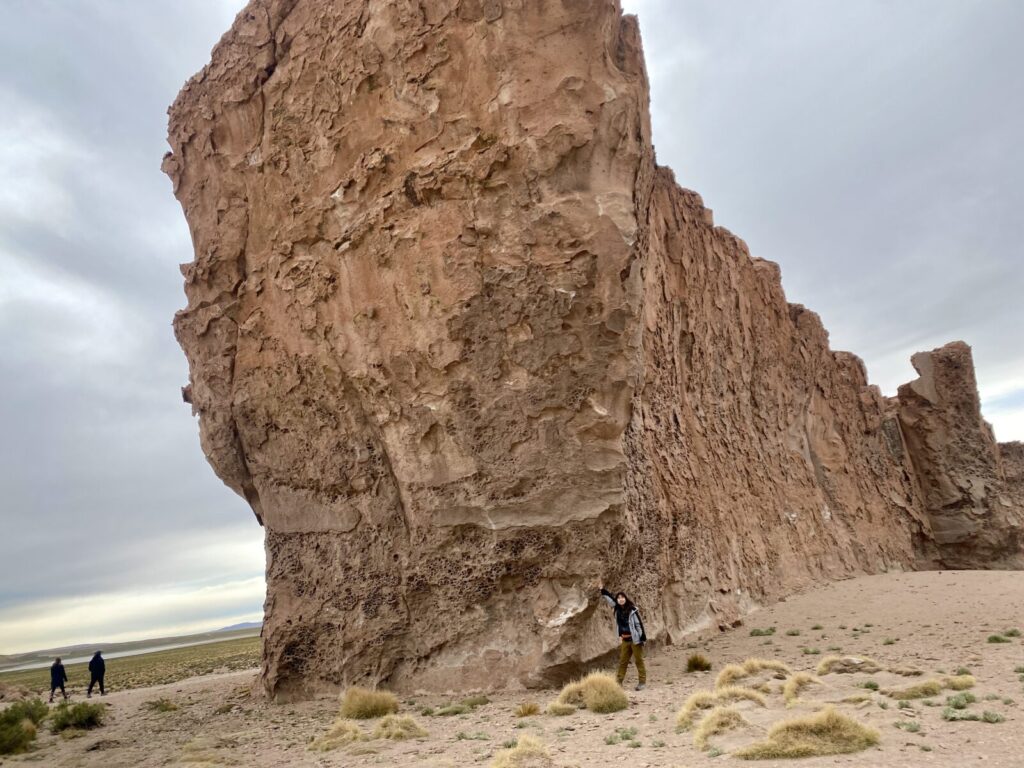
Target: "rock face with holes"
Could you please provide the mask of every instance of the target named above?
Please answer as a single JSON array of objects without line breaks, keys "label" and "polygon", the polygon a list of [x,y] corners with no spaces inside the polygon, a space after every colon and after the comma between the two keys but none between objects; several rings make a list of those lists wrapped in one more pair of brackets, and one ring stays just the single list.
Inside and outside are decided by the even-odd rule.
[{"label": "rock face with holes", "polygon": [[943,347],[914,355],[911,360],[920,377],[900,387],[898,394],[900,420],[909,450],[911,462],[921,486],[934,540],[933,557],[937,566],[952,568],[1002,567],[1023,568],[1022,543],[1024,536],[1024,499],[1021,469],[1022,443],[997,444],[990,425],[982,419],[970,346],[962,342],[953,342]]},{"label": "rock face with holes", "polygon": [[606,655],[615,642],[610,616],[596,598],[598,581],[628,590],[642,608],[651,640],[673,642],[696,630],[730,625],[755,606],[815,580],[911,566],[934,543],[923,490],[908,457],[898,406],[869,385],[857,357],[831,351],[817,315],[785,301],[777,266],[756,259],[655,161],[650,138],[647,83],[636,22],[612,0],[252,0],[172,106],[165,168],[191,228],[196,259],[183,268],[188,305],[174,320],[192,374],[184,395],[199,416],[202,447],[220,478],[248,501],[266,530],[267,590],[262,683],[271,696],[294,699],[356,682],[442,689],[556,683]]}]

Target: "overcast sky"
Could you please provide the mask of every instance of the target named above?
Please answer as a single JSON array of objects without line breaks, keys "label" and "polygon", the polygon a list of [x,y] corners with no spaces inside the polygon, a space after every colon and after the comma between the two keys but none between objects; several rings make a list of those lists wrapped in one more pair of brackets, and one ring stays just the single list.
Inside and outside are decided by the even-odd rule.
[{"label": "overcast sky", "polygon": [[[192,259],[187,226],[159,165],[166,148],[166,109],[185,80],[203,65],[242,2],[231,0],[0,0],[0,305],[0,654],[80,641],[114,640],[207,629],[260,617],[263,594],[262,532],[247,506],[216,479],[200,452],[196,425],[178,390],[188,377],[185,360],[172,336],[170,318],[185,303],[177,264]],[[754,255],[780,262],[788,297],[821,313],[835,348],[855,351],[887,394],[913,376],[909,354],[960,338],[972,343],[986,413],[1001,440],[1024,439],[1024,254],[1024,87],[1023,4],[1014,0],[627,0],[626,9],[640,14],[653,90],[654,136],[660,163],[672,166],[681,184],[700,192],[720,223],[745,239]]]}]

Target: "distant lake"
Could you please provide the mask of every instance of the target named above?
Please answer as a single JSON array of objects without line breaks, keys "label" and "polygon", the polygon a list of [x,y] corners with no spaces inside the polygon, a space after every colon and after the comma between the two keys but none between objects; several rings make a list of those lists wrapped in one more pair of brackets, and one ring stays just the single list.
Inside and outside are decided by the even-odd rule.
[{"label": "distant lake", "polygon": [[[228,637],[142,647],[135,649],[109,653],[103,653],[103,658],[107,660],[167,650],[215,643],[238,639],[239,634]],[[48,659],[37,661],[0,669],[0,672],[26,671],[36,669],[43,669],[49,667],[53,662],[53,656]],[[93,654],[82,656],[62,658],[62,663],[66,665],[90,661]],[[259,631],[254,631],[253,636],[257,635]]]}]

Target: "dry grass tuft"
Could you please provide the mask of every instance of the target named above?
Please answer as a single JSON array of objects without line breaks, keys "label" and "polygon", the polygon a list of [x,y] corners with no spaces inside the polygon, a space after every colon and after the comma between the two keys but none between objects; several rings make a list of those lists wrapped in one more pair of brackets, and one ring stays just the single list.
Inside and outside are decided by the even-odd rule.
[{"label": "dry grass tuft", "polygon": [[553,716],[565,716],[573,714],[577,708],[570,704],[561,703],[557,701],[552,701],[546,708],[546,714]]},{"label": "dry grass tuft", "polygon": [[396,712],[398,708],[398,701],[395,695],[386,691],[369,690],[361,687],[351,687],[345,691],[341,703],[340,714],[341,718],[362,719],[367,719],[379,717]]},{"label": "dry grass tuft", "polygon": [[309,747],[310,750],[326,752],[351,743],[363,740],[365,737],[358,725],[351,721],[339,718],[326,734],[312,742]]},{"label": "dry grass tuft", "polygon": [[737,686],[727,686],[721,689],[714,691],[701,690],[694,693],[687,699],[677,714],[676,723],[679,729],[687,729],[692,726],[695,716],[699,711],[712,709],[726,703],[747,700],[754,702],[761,706],[766,706],[767,702],[762,694],[754,690]]},{"label": "dry grass tuft", "polygon": [[972,675],[966,674],[946,678],[944,682],[946,687],[952,690],[961,691],[974,687],[976,681]]},{"label": "dry grass tuft", "polygon": [[787,707],[791,707],[795,705],[801,690],[811,684],[819,682],[815,677],[805,672],[799,672],[790,676],[787,680],[783,688],[783,696]]},{"label": "dry grass tuft", "polygon": [[781,661],[756,658],[749,658],[741,664],[730,664],[723,668],[717,677],[715,683],[716,688],[726,687],[745,677],[764,671],[770,671],[778,675],[785,675],[791,672],[790,667]]},{"label": "dry grass tuft", "polygon": [[517,707],[515,711],[515,716],[519,718],[526,717],[538,714],[540,711],[540,707],[538,703],[530,701],[532,702],[524,702]]},{"label": "dry grass tuft", "polygon": [[820,661],[816,669],[816,674],[823,675],[834,673],[839,674],[861,673],[872,674],[881,671],[881,666],[873,659],[866,657],[830,655]]},{"label": "dry grass tuft", "polygon": [[815,714],[778,723],[771,728],[765,741],[750,745],[734,752],[734,756],[744,759],[783,759],[846,754],[861,751],[879,743],[880,736],[876,730],[864,726],[852,719],[839,713],[833,707],[829,707]]},{"label": "dry grass tuft", "polygon": [[899,700],[906,700],[926,698],[938,695],[943,690],[944,686],[943,682],[938,680],[932,679],[906,688],[900,689],[888,690],[884,693],[892,698]]},{"label": "dry grass tuft", "polygon": [[687,672],[706,671],[710,670],[712,666],[711,662],[706,657],[698,653],[690,655],[687,661]]},{"label": "dry grass tuft", "polygon": [[515,746],[497,752],[491,764],[491,768],[539,768],[553,764],[545,747],[537,738],[529,735],[523,735],[518,740]]},{"label": "dry grass tuft", "polygon": [[611,674],[599,672],[593,672],[581,680],[570,683],[564,687],[558,698],[558,703],[580,706],[597,713],[608,713],[618,711],[628,707],[629,701],[625,692]]},{"label": "dry grass tuft", "polygon": [[715,687],[719,688],[733,685],[737,681],[748,675],[743,666],[736,664],[727,664],[719,673],[715,681]]},{"label": "dry grass tuft", "polygon": [[737,710],[727,707],[715,707],[701,720],[694,732],[694,743],[700,750],[707,750],[709,746],[707,739],[748,723]]},{"label": "dry grass tuft", "polygon": [[423,728],[410,716],[387,715],[379,721],[373,733],[373,738],[380,738],[394,740],[404,740],[412,738],[421,738],[427,736],[428,732]]}]

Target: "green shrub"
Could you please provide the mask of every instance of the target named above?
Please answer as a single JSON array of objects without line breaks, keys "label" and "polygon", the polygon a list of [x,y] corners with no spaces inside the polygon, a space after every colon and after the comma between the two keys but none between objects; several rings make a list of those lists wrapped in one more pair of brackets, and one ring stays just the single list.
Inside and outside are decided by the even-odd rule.
[{"label": "green shrub", "polygon": [[15,722],[0,721],[0,755],[9,755],[18,754],[27,750],[29,746],[36,737],[36,725],[28,718]]},{"label": "green shrub", "polygon": [[987,638],[987,642],[995,644],[1000,643],[1007,643],[1011,642],[1011,640],[1001,635],[991,635]]},{"label": "green shrub", "polygon": [[100,704],[79,703],[72,705],[63,703],[55,708],[51,716],[51,730],[56,733],[72,728],[79,729],[92,729],[102,725],[105,714],[105,707]]},{"label": "green shrub", "polygon": [[1003,636],[1013,638],[1021,636],[1021,630],[1016,628],[1012,628],[1003,632]]},{"label": "green shrub", "polygon": [[750,630],[750,636],[758,637],[762,637],[774,635],[776,629],[773,625],[773,627],[763,628],[755,628]]},{"label": "green shrub", "polygon": [[790,636],[798,636],[801,634],[799,629],[793,629],[786,631],[785,635]]}]

